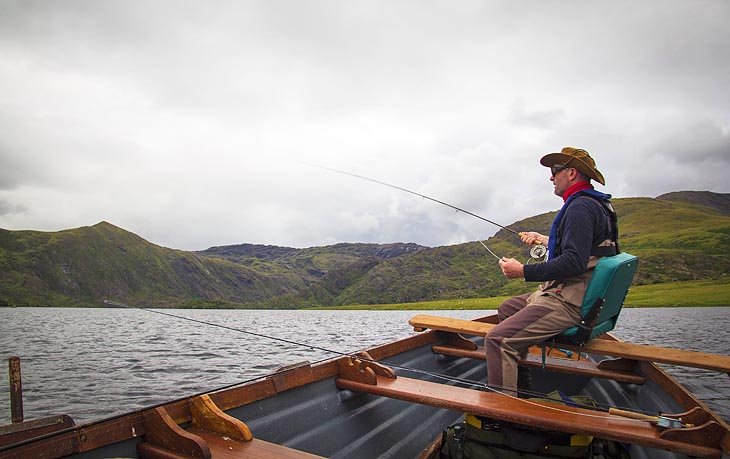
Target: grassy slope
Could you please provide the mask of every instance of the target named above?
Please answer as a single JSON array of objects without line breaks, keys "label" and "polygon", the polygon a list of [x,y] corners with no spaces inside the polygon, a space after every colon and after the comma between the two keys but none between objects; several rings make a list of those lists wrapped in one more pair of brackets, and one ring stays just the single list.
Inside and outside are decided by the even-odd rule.
[{"label": "grassy slope", "polygon": [[646,198],[630,198],[616,201],[616,209],[620,216],[621,242],[623,249],[640,257],[640,266],[637,280],[637,284],[716,278],[730,272],[730,218],[707,208],[683,202],[655,200]]},{"label": "grassy slope", "polygon": [[[675,200],[664,201],[648,198],[624,198],[613,201],[619,216],[622,249],[640,256],[640,268],[635,280],[636,285],[704,279],[725,279],[730,269],[730,218],[714,208]],[[496,295],[510,295],[530,291],[534,286],[518,281],[505,281],[494,259],[477,243],[472,243],[431,249],[380,264],[343,292],[337,299],[338,304],[395,303],[464,298],[489,297]],[[527,251],[512,234],[503,230],[485,243],[497,254],[527,260]],[[555,213],[551,212],[517,222],[512,227],[516,229],[529,229],[547,234]]]},{"label": "grassy slope", "polygon": [[[477,242],[426,249],[412,244],[343,244],[305,249],[244,245],[213,248],[203,252],[184,252],[154,245],[135,235],[107,223],[92,226],[52,233],[32,231],[0,231],[0,305],[97,305],[105,298],[136,305],[199,307],[258,307],[281,308],[376,303],[411,303],[421,301],[475,299],[517,294],[535,288],[521,281],[504,279],[493,256]],[[683,201],[683,193],[671,193],[666,199],[628,198],[614,200],[620,219],[622,249],[640,256],[641,262],[635,285],[715,279],[720,290],[730,271],[730,222],[729,195],[693,192]],[[527,260],[527,251],[514,235],[503,230],[486,242],[496,254]],[[551,212],[526,219],[511,226],[515,229],[530,229],[546,233],[555,214]],[[686,284],[671,284],[684,289],[664,288],[666,303],[689,289]],[[683,304],[719,304],[719,299],[697,300],[695,295],[682,300]],[[636,301],[658,302],[650,297]]]},{"label": "grassy slope", "polygon": [[[663,307],[686,306],[730,306],[730,284],[721,280],[703,280],[701,281],[689,281],[636,286],[632,287],[627,297],[625,307]],[[456,309],[473,310],[496,309],[508,296],[498,296],[494,297],[441,300],[408,303],[348,305],[331,308],[316,308],[321,309],[385,310],[447,310]]]},{"label": "grassy slope", "polygon": [[269,277],[247,267],[224,260],[201,257],[193,253],[169,249],[151,244],[138,236],[103,222],[93,226],[51,233],[34,231],[0,232],[0,304],[77,306],[98,305],[101,300],[108,299],[135,304],[177,305],[187,302],[220,304],[220,299],[237,298],[252,303],[272,295],[283,293],[280,286]]}]

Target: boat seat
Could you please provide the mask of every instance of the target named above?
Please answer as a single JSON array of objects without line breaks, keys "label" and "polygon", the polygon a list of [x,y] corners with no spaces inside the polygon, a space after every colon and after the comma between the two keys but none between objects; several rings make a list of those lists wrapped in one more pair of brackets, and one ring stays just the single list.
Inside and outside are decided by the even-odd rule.
[{"label": "boat seat", "polygon": [[[587,360],[575,360],[563,358],[546,357],[544,363],[539,356],[529,352],[525,357],[519,360],[518,364],[522,366],[537,368],[541,367],[549,371],[554,372],[571,374],[608,379],[620,382],[641,385],[645,384],[646,378],[636,373],[632,368],[637,362],[623,358],[619,364],[614,360],[606,360],[599,362]],[[473,349],[466,349],[458,346],[434,345],[432,349],[434,353],[449,356],[485,360],[485,349],[480,346]]]},{"label": "boat seat", "polygon": [[[582,346],[566,343],[560,347],[571,351],[643,361],[646,361],[706,369],[730,374],[730,356],[703,352],[623,342],[612,339],[603,339],[599,337]],[[409,320],[409,324],[417,331],[423,331],[428,329],[459,334],[484,336],[496,326],[492,323],[419,314],[414,316]]]},{"label": "boat seat", "polygon": [[596,266],[592,277],[586,290],[581,308],[582,322],[578,325],[567,329],[556,337],[555,341],[574,344],[581,346],[598,336],[614,329],[638,265],[638,257],[625,252],[613,256],[601,258]]},{"label": "boat seat", "polygon": [[144,412],[144,438],[137,446],[138,456],[145,459],[166,459],[179,458],[220,459],[244,457],[254,459],[280,458],[285,459],[312,459],[321,457],[312,454],[254,438],[244,422],[225,413],[219,409],[208,395],[200,395],[189,400],[189,408],[192,422],[185,427],[178,424],[163,406]]},{"label": "boat seat", "polygon": [[[714,421],[706,421],[694,428],[662,429],[649,422],[641,422],[606,412],[525,400],[499,393],[452,386],[452,385],[397,376],[388,368],[374,362],[352,359],[346,362],[342,358],[338,363],[340,367],[340,377],[335,380],[338,389],[385,397],[483,416],[500,421],[513,422],[539,429],[554,430],[572,434],[580,434],[683,453],[691,456],[712,457],[722,457],[722,439],[729,434],[727,426]],[[689,412],[675,415],[665,415],[674,419],[689,419]]]}]

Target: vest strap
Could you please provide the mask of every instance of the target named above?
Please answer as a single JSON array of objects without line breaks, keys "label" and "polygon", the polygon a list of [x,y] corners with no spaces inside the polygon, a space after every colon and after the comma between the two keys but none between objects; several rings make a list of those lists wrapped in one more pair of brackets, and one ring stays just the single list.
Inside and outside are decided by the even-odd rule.
[{"label": "vest strap", "polygon": [[619,253],[619,252],[616,246],[610,245],[612,246],[594,246],[591,251],[591,255],[597,257],[606,257],[613,256]]}]

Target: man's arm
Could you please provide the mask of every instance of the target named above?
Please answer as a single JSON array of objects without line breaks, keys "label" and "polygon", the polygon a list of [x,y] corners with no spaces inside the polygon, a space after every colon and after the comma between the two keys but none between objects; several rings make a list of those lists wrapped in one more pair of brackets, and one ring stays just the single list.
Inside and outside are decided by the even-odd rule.
[{"label": "man's arm", "polygon": [[583,273],[586,269],[593,244],[593,234],[596,223],[596,215],[590,203],[583,200],[577,200],[570,205],[563,217],[563,234],[561,239],[562,251],[558,256],[547,262],[523,266],[523,276],[526,281],[541,281],[565,279]]}]

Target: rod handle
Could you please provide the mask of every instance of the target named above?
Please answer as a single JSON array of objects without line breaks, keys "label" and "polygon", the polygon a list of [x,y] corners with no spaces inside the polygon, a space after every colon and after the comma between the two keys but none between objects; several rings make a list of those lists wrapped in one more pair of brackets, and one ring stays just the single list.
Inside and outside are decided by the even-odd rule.
[{"label": "rod handle", "polygon": [[657,422],[659,418],[657,416],[653,416],[635,412],[631,411],[624,410],[611,407],[613,408],[609,408],[609,414],[614,415],[620,416],[632,419],[647,421],[652,422]]},{"label": "rod handle", "polygon": [[[531,243],[533,244],[531,245],[541,245],[542,243],[538,240],[537,239]],[[525,232],[520,232],[516,233],[521,237],[524,233]]]}]

